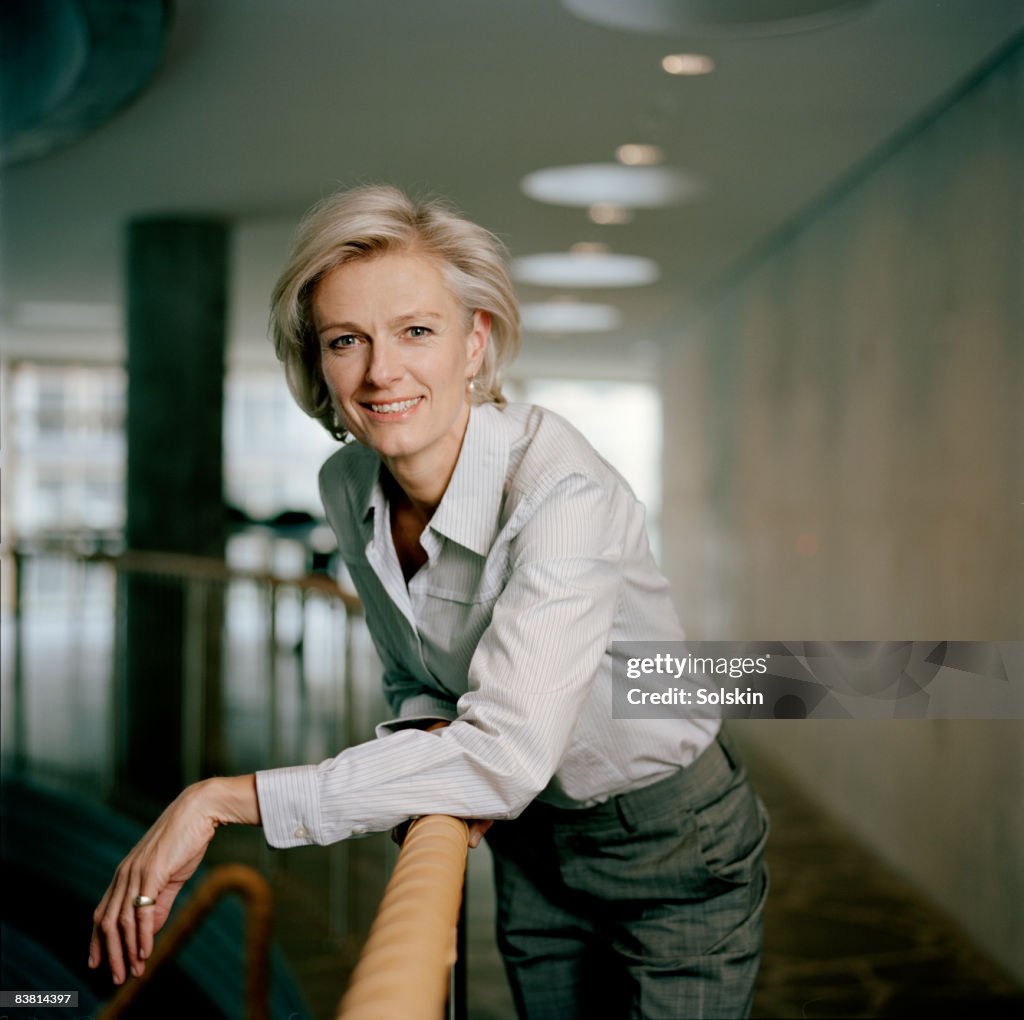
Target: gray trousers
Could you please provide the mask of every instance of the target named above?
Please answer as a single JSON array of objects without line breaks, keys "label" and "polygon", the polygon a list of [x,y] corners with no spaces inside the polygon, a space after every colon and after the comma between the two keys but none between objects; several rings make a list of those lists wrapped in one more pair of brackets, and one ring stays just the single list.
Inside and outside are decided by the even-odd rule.
[{"label": "gray trousers", "polygon": [[705,1020],[738,1020],[749,1015],[762,944],[762,913],[768,885],[762,852],[767,834],[767,816],[728,740],[722,736],[689,767],[656,784],[587,809],[566,811],[535,802],[515,821],[495,823],[487,837],[495,860],[498,909],[498,939],[521,1020]]}]

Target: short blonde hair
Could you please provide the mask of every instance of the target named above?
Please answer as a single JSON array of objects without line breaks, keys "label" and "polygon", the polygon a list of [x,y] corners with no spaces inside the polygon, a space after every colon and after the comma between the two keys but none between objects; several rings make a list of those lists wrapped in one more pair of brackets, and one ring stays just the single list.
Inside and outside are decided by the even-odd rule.
[{"label": "short blonde hair", "polygon": [[288,386],[300,407],[341,441],[348,436],[343,422],[338,420],[321,370],[319,342],[313,325],[311,303],[316,284],[329,272],[344,263],[391,252],[416,250],[438,260],[443,275],[454,296],[470,314],[478,310],[489,313],[492,329],[481,368],[470,391],[472,402],[505,404],[500,381],[504,367],[514,359],[520,347],[519,309],[505,263],[505,248],[494,234],[465,219],[441,200],[416,201],[392,186],[368,186],[340,192],[319,203],[305,216],[296,233],[290,254],[272,294],[270,332],[278,358],[284,365]]}]

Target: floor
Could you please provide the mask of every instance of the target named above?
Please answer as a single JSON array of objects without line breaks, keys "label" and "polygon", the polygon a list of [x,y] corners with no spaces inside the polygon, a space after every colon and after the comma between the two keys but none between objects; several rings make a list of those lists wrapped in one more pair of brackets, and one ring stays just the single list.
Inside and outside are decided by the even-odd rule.
[{"label": "floor", "polygon": [[772,889],[766,911],[765,950],[753,1013],[753,1018],[1018,1017],[1024,1014],[1024,990],[979,951],[954,924],[810,802],[784,775],[747,752],[748,762],[762,798],[769,807],[773,826],[768,852]]}]

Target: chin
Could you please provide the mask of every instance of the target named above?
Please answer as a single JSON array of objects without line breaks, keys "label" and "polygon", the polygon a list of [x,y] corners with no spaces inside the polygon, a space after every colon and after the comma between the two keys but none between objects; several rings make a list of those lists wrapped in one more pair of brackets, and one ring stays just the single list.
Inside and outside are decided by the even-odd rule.
[{"label": "chin", "polygon": [[405,456],[416,453],[421,448],[421,444],[411,443],[399,437],[389,436],[375,436],[371,433],[361,438],[360,442],[369,447],[382,456],[391,458]]}]

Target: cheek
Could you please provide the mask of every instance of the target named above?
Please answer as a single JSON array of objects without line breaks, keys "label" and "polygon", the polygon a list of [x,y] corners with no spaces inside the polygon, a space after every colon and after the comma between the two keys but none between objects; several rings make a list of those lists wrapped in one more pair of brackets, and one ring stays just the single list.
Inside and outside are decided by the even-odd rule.
[{"label": "cheek", "polygon": [[325,358],[321,360],[321,372],[328,390],[335,402],[343,401],[353,393],[356,375],[352,370],[352,364],[343,364],[337,360]]},{"label": "cheek", "polygon": [[324,371],[322,374],[327,392],[332,403],[337,406],[340,402],[340,396],[332,376],[329,372]]}]

